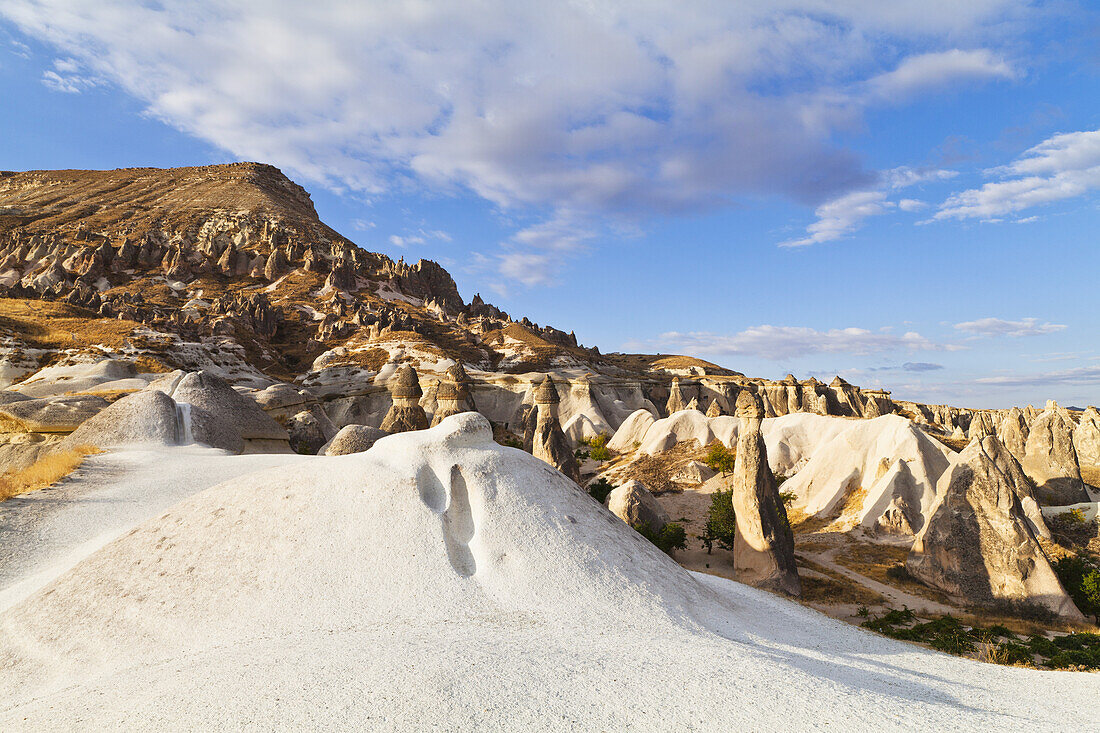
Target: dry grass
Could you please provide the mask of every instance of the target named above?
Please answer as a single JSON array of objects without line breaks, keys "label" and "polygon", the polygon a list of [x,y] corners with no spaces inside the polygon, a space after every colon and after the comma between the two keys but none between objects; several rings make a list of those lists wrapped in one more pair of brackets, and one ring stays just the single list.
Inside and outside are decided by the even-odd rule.
[{"label": "dry grass", "polygon": [[905,562],[909,552],[909,547],[892,545],[861,543],[854,542],[844,547],[835,557],[836,562],[864,576],[914,595],[929,599],[947,605],[954,605],[946,595],[932,589],[913,579],[899,579],[886,574],[889,569]]},{"label": "dry grass", "polygon": [[965,449],[969,442],[968,438],[955,438],[938,434],[934,432],[927,432],[925,433],[957,453]]},{"label": "dry grass", "polygon": [[799,566],[810,568],[826,578],[807,575],[799,576],[802,587],[802,601],[812,603],[837,604],[882,605],[887,601],[884,597],[827,567],[814,562],[803,555],[795,553]]},{"label": "dry grass", "polygon": [[16,335],[30,347],[45,349],[65,349],[95,344],[116,348],[123,348],[134,329],[141,327],[137,322],[99,317],[92,312],[56,302],[0,298],[0,335]]},{"label": "dry grass", "polygon": [[1085,483],[1097,489],[1100,489],[1100,466],[1081,465],[1080,470],[1081,476]]},{"label": "dry grass", "polygon": [[86,456],[100,452],[97,447],[85,445],[69,450],[44,456],[26,468],[6,473],[0,477],[0,501],[22,494],[48,487],[70,474],[80,466]]}]

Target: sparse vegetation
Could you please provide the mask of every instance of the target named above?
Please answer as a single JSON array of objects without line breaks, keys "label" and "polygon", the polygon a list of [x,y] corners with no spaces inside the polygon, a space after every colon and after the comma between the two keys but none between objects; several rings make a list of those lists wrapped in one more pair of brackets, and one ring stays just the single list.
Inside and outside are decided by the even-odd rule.
[{"label": "sparse vegetation", "polygon": [[979,652],[977,658],[994,663],[1035,665],[1060,669],[1100,669],[1100,633],[1072,633],[1048,638],[1042,634],[1033,634],[1025,640],[1003,625],[997,624],[986,627],[966,625],[950,614],[922,622],[910,608],[888,610],[881,616],[868,618],[862,626],[892,638],[922,643],[939,650],[958,655],[969,655]]},{"label": "sparse vegetation", "polygon": [[593,460],[602,461],[610,460],[612,456],[610,450],[607,446],[611,436],[603,434],[581,441],[590,448],[589,455]]},{"label": "sparse vegetation", "polygon": [[721,473],[723,477],[734,471],[736,454],[719,441],[716,441],[708,447],[704,462],[710,469]]},{"label": "sparse vegetation", "polygon": [[72,473],[83,461],[87,455],[98,453],[99,449],[92,446],[79,446],[73,449],[44,456],[28,467],[0,475],[0,501],[22,494],[48,487]]},{"label": "sparse vegetation", "polygon": [[601,477],[587,486],[588,493],[601,504],[605,502],[608,496],[615,487],[605,478]]},{"label": "sparse vegetation", "polygon": [[636,531],[664,552],[671,555],[673,549],[686,549],[686,532],[682,525],[676,522],[669,522],[657,532],[647,523],[640,523],[633,526]]},{"label": "sparse vegetation", "polygon": [[1100,625],[1100,570],[1086,559],[1080,556],[1066,556],[1053,563],[1053,567],[1060,581],[1080,611],[1084,614],[1093,616],[1095,621]]},{"label": "sparse vegetation", "polygon": [[732,490],[719,490],[711,495],[711,504],[708,510],[704,534],[700,538],[709,555],[715,543],[722,549],[733,551],[736,531],[735,513],[732,503]]}]

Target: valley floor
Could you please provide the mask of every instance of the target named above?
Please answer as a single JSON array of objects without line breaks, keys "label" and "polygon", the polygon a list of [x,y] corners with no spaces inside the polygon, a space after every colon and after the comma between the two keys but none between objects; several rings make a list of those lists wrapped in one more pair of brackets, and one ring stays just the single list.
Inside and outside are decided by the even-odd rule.
[{"label": "valley floor", "polygon": [[[129,667],[44,696],[9,694],[0,703],[0,726],[3,730],[317,728],[489,730],[510,729],[716,730],[731,726],[756,730],[979,730],[1023,728],[1077,731],[1095,726],[1100,675],[1042,671],[982,664],[886,638],[832,619],[815,610],[714,575],[692,573],[718,599],[697,622],[655,613],[644,628],[608,619],[606,625],[515,610],[483,618],[457,607],[447,623],[417,618],[414,608],[402,618],[363,618],[352,625],[305,623],[292,634],[266,634],[166,660]],[[232,477],[263,468],[330,459],[288,455],[230,456],[204,448],[118,452],[95,457],[61,486],[0,504],[0,607],[15,604],[105,544],[187,496]]]}]

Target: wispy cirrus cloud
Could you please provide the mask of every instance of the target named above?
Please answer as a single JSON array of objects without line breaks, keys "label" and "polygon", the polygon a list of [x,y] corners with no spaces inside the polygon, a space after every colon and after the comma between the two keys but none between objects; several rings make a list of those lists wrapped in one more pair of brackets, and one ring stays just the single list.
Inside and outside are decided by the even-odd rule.
[{"label": "wispy cirrus cloud", "polygon": [[891,192],[928,182],[949,180],[957,175],[956,171],[934,168],[913,168],[905,166],[882,172],[878,188],[853,191],[823,204],[815,210],[816,221],[806,228],[806,236],[782,242],[780,247],[800,247],[838,240],[857,230],[867,218],[884,214],[896,209],[909,212],[923,208],[922,202],[907,198],[896,201],[888,200]]},{"label": "wispy cirrus cloud", "polygon": [[1047,334],[1065,330],[1068,326],[1047,322],[1041,322],[1036,318],[1026,318],[1015,321],[991,317],[970,321],[958,323],[953,326],[956,330],[971,334],[975,337],[987,337],[1004,336],[1015,338]]}]

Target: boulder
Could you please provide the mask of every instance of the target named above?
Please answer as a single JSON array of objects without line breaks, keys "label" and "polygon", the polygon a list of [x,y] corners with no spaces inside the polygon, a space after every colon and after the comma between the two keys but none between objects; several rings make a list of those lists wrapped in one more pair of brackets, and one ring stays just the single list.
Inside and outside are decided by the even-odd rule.
[{"label": "boulder", "polygon": [[1083,617],[1065,592],[1037,540],[1019,494],[1019,481],[1023,474],[1010,454],[995,437],[990,436],[971,444],[957,456],[938,483],[936,503],[925,526],[918,534],[907,560],[908,572],[930,586],[979,605],[994,605],[999,602],[1014,601],[1038,604],[1069,620],[1082,621]]},{"label": "boulder", "polygon": [[692,460],[687,463],[676,470],[670,477],[672,481],[680,483],[695,484],[701,484],[714,477],[717,473],[701,462]]},{"label": "boulder", "polygon": [[608,509],[630,526],[648,525],[652,531],[659,532],[671,519],[656,499],[639,480],[631,480],[616,488],[608,495],[607,502]]},{"label": "boulder", "polygon": [[618,452],[626,452],[632,450],[644,440],[647,431],[656,421],[652,413],[645,409],[638,409],[629,415],[618,428],[608,444],[609,449]]},{"label": "boulder", "polygon": [[736,520],[734,562],[739,581],[800,597],[801,588],[794,557],[794,538],[775,479],[768,464],[766,448],[761,432],[763,408],[756,396],[745,390],[737,398],[736,415],[741,421],[732,485],[732,499]]},{"label": "boulder", "polygon": [[[262,410],[254,400],[237,392],[223,379],[207,371],[184,373],[167,393],[178,403],[190,404],[215,416],[226,423],[245,440],[262,440],[287,441],[289,437],[286,430]],[[164,384],[159,380],[150,387],[162,388]]]},{"label": "boulder", "polygon": [[363,425],[347,425],[341,429],[331,441],[322,447],[319,454],[331,456],[363,452],[371,448],[377,440],[390,434],[380,429]]},{"label": "boulder", "polygon": [[163,392],[156,390],[144,390],[123,397],[84,422],[60,443],[59,449],[63,450],[83,445],[90,445],[101,448],[139,444],[176,445],[181,442],[180,429],[175,402]]},{"label": "boulder", "polygon": [[327,442],[318,420],[310,411],[303,410],[292,416],[287,422],[286,428],[289,436],[290,448],[300,454],[316,455]]},{"label": "boulder", "polygon": [[1073,441],[1074,425],[1064,409],[1054,406],[1043,411],[1032,423],[1026,443],[1024,459],[1022,463],[1023,470],[1036,484],[1039,499],[1043,504],[1060,506],[1088,501],[1089,497],[1082,481],[1076,452]]},{"label": "boulder", "polygon": [[102,398],[94,396],[69,396],[48,398],[16,400],[0,405],[0,432],[70,433],[85,421],[98,413],[110,404]]}]

